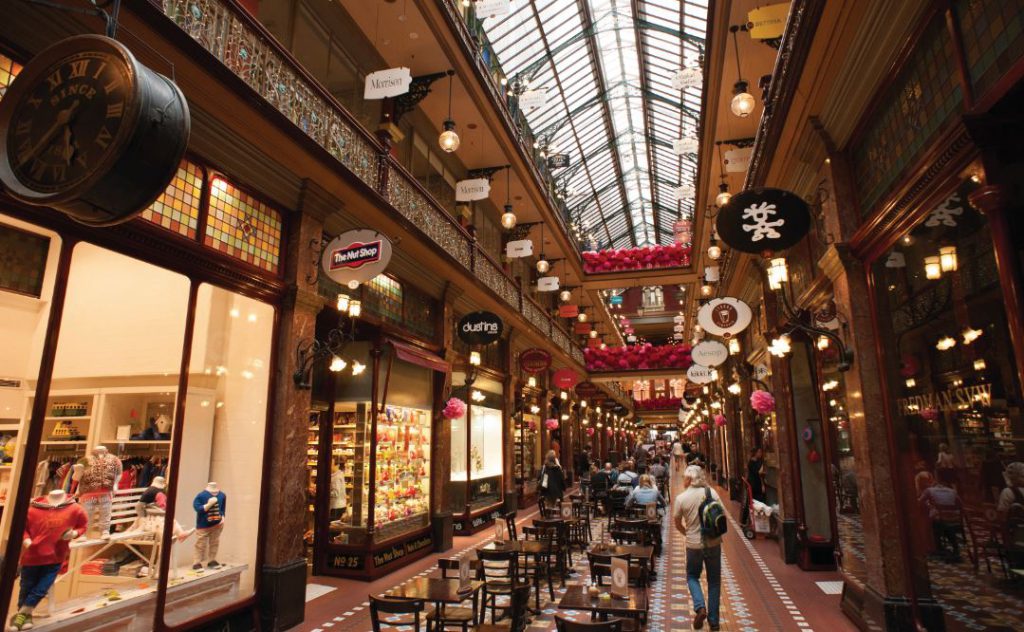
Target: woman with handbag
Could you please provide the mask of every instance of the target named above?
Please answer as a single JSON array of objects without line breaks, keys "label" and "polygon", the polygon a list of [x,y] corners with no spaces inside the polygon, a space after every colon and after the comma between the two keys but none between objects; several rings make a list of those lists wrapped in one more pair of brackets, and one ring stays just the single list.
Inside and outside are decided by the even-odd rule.
[{"label": "woman with handbag", "polygon": [[545,503],[549,506],[553,506],[560,502],[565,490],[565,476],[563,471],[557,460],[555,451],[551,450],[547,453],[546,459],[541,471],[539,479],[539,484],[541,505],[543,510]]}]

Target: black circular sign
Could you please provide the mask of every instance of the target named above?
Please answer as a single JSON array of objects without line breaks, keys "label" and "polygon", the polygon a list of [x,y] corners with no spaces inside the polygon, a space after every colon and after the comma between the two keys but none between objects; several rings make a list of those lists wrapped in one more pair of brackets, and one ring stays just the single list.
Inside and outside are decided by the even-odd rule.
[{"label": "black circular sign", "polygon": [[754,254],[783,251],[797,244],[810,230],[811,220],[809,206],[801,197],[789,191],[773,188],[756,188],[743,191],[733,196],[728,204],[721,209],[717,217],[716,226],[719,237],[730,247],[743,252]]},{"label": "black circular sign", "polygon": [[499,316],[493,313],[485,311],[478,311],[466,315],[459,322],[457,328],[457,334],[462,341],[471,345],[489,345],[499,340],[503,331],[503,323]]}]

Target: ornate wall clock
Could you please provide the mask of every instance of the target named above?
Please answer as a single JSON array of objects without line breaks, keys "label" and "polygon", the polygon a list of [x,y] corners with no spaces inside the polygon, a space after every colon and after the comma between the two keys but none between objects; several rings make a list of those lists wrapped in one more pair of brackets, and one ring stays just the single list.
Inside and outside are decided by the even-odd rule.
[{"label": "ornate wall clock", "polygon": [[8,194],[24,203],[55,208],[88,225],[103,226],[124,222],[151,204],[165,189],[178,167],[187,145],[190,128],[189,110],[184,96],[174,83],[138,62],[128,48],[113,39],[97,35],[81,35],[63,40],[41,52],[25,66],[0,103],[0,181]]}]

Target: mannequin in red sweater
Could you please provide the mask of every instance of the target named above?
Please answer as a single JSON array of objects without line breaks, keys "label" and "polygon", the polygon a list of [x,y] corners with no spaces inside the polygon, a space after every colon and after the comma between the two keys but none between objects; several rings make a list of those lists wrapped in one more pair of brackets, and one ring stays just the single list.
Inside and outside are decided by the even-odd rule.
[{"label": "mannequin in red sweater", "polygon": [[23,548],[20,563],[20,590],[17,604],[18,612],[11,618],[10,629],[20,630],[33,628],[32,612],[49,591],[59,574],[65,572],[70,551],[69,542],[85,533],[87,525],[87,517],[84,509],[59,488],[50,492],[47,496],[34,499],[29,507],[23,539]]}]

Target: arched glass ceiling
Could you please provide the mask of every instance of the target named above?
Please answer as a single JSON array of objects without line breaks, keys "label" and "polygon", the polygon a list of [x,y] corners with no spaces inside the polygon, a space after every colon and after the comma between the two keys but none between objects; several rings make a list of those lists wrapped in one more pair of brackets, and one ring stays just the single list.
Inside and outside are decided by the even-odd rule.
[{"label": "arched glass ceiling", "polygon": [[688,137],[695,139],[701,104],[701,85],[680,90],[673,87],[672,79],[681,69],[699,66],[704,47],[708,13],[707,0],[513,0],[511,14],[485,20],[484,26],[504,72],[514,85],[547,91],[546,104],[525,113],[532,129],[548,146],[549,152],[569,153],[573,166],[555,175],[568,192],[569,211],[596,239],[600,248],[672,243],[672,223],[681,215],[693,215],[693,194],[677,201],[676,188],[696,185],[696,153],[676,155],[672,142]]}]

